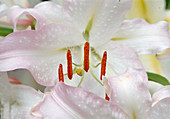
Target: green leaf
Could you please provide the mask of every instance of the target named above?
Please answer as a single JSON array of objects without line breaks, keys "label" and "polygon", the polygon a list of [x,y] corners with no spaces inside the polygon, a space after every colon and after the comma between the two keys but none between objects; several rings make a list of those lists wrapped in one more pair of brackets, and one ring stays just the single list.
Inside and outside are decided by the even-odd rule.
[{"label": "green leaf", "polygon": [[153,73],[147,72],[148,77],[149,81],[153,81],[161,84],[165,86],[166,85],[170,85],[169,81],[164,77],[160,75]]},{"label": "green leaf", "polygon": [[170,0],[166,0],[166,9],[170,9]]},{"label": "green leaf", "polygon": [[0,36],[6,36],[14,31],[12,30],[14,29],[0,27]]}]

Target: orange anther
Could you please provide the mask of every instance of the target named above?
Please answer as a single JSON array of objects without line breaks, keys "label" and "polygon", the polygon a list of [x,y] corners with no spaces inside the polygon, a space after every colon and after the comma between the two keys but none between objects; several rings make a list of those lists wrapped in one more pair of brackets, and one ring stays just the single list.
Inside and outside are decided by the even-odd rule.
[{"label": "orange anther", "polygon": [[60,83],[60,81],[64,82],[64,78],[63,71],[62,64],[60,64],[58,69],[59,81]]},{"label": "orange anther", "polygon": [[72,79],[73,74],[72,67],[72,58],[71,51],[69,49],[67,52],[67,68],[68,78],[71,79]]},{"label": "orange anther", "polygon": [[106,93],[105,98],[105,99],[109,101],[110,99]]},{"label": "orange anther", "polygon": [[103,55],[102,61],[101,64],[101,74],[100,78],[102,81],[102,76],[105,76],[106,72],[106,68],[107,56],[107,52],[105,51]]},{"label": "orange anther", "polygon": [[87,41],[84,46],[84,69],[87,73],[89,69],[89,51],[90,45]]}]

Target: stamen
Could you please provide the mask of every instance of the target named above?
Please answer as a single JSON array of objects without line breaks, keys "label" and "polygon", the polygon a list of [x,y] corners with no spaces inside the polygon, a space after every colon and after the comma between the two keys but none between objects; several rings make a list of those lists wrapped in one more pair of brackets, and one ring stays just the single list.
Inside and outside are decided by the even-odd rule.
[{"label": "stamen", "polygon": [[88,42],[86,42],[84,46],[84,69],[87,73],[89,69],[89,50],[90,46]]},{"label": "stamen", "polygon": [[61,81],[64,82],[64,78],[63,71],[62,64],[60,64],[58,70],[59,82]]},{"label": "stamen", "polygon": [[73,74],[72,65],[72,60],[71,51],[69,49],[67,52],[67,68],[68,78],[71,79],[72,79]]},{"label": "stamen", "polygon": [[102,81],[102,76],[105,76],[106,72],[106,68],[107,56],[107,52],[105,51],[103,55],[102,61],[101,64],[101,74],[100,78]]},{"label": "stamen", "polygon": [[8,79],[11,81],[8,81],[12,84],[21,84],[21,82],[17,79],[12,77],[8,77]]},{"label": "stamen", "polygon": [[105,98],[105,99],[109,101],[110,99],[106,93]]}]

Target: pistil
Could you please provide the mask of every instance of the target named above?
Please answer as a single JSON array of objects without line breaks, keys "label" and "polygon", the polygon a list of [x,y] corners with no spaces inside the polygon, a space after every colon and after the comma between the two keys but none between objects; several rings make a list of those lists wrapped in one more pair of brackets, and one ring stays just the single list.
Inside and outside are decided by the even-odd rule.
[{"label": "pistil", "polygon": [[73,74],[72,65],[72,58],[71,51],[69,49],[67,52],[67,68],[68,78],[71,79],[72,79]]},{"label": "pistil", "polygon": [[90,45],[87,41],[84,46],[84,69],[87,73],[89,69],[89,53]]},{"label": "pistil", "polygon": [[101,74],[100,78],[102,81],[102,76],[105,76],[106,72],[106,68],[107,56],[107,52],[105,51],[103,55],[102,61],[101,64]]},{"label": "pistil", "polygon": [[63,71],[62,64],[60,64],[58,70],[59,82],[61,81],[64,82],[64,78]]}]

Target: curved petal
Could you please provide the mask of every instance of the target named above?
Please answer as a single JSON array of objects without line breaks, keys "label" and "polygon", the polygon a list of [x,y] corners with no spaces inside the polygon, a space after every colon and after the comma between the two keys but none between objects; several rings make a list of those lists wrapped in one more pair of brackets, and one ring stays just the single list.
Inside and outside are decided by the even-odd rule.
[{"label": "curved petal", "polygon": [[125,15],[130,9],[132,2],[131,0],[101,0],[101,2],[99,4],[97,10],[96,8],[96,12],[93,17],[94,20],[93,21],[92,28],[90,32],[90,41],[92,44],[93,45],[97,44],[100,45],[104,43],[102,42],[107,42],[113,36],[113,32],[114,34],[120,26],[123,20]]},{"label": "curved petal", "polygon": [[159,90],[153,94],[152,99],[153,97],[153,104],[154,106],[157,102],[158,104],[160,100],[161,102],[161,100],[166,98],[169,97],[170,99],[170,86],[165,86],[163,87]]},{"label": "curved petal", "polygon": [[142,78],[139,74],[132,71],[133,70],[128,70],[128,71],[121,75],[116,77],[112,77],[108,78],[108,80],[111,90],[111,102],[112,102],[118,105],[128,113],[131,117],[132,118],[141,118],[150,110],[152,101],[151,96],[147,88],[147,87],[141,79]]},{"label": "curved petal", "polygon": [[151,94],[152,95],[161,88],[164,86],[160,84],[152,81],[148,81],[148,89]]},{"label": "curved petal", "polygon": [[127,13],[126,18],[127,19],[142,18],[143,18],[149,22],[150,23],[155,23],[163,20],[165,13],[165,0],[133,0],[133,2],[131,10]]},{"label": "curved petal", "polygon": [[[11,7],[8,14],[8,18],[12,24],[14,28],[14,31],[17,31],[18,30],[17,27],[18,22],[21,20],[21,16],[22,18],[23,16],[25,21],[24,22],[25,24],[23,25],[32,25],[34,19],[32,18],[35,18],[37,20],[36,29],[40,29],[42,27],[46,24],[47,24],[48,21],[42,16],[41,16],[39,11],[35,9],[31,8],[30,9],[26,8],[21,8],[17,6],[12,6],[14,7]],[[27,17],[30,16],[32,17]]]},{"label": "curved petal", "polygon": [[130,47],[139,54],[157,54],[161,53],[168,48],[170,48],[170,41],[169,26],[167,22],[163,22],[163,21],[156,24],[149,24],[145,21],[142,19],[136,19],[132,20],[127,20],[123,22],[120,28],[113,36],[112,40],[120,43]]},{"label": "curved petal", "polygon": [[133,68],[140,74],[142,78],[145,82],[147,85],[147,76],[145,71],[140,61],[139,60],[137,55],[130,49],[129,48],[122,45],[118,43],[111,41],[107,43],[106,43],[101,46],[97,47],[94,47],[95,51],[100,55],[98,56],[102,56],[102,53],[105,51],[107,51],[108,56],[107,61],[107,69],[106,74],[107,76],[111,76],[118,75],[124,73],[127,69],[128,67]]},{"label": "curved petal", "polygon": [[34,31],[26,31],[16,32],[9,35],[2,40],[0,42],[0,70],[3,71],[7,71],[16,69],[21,68],[25,68],[29,70],[32,74],[37,82],[38,82],[43,85],[49,85],[47,86],[53,85],[56,81],[58,72],[57,71],[58,66],[61,62],[61,64],[66,64],[65,61],[66,63],[65,57],[66,51],[62,49],[69,47],[76,46],[83,44],[81,34],[74,29],[73,29],[68,26],[67,26],[60,24],[51,24],[44,27],[40,30]]},{"label": "curved petal", "polygon": [[39,103],[43,98],[43,94],[40,92],[38,92],[32,88],[27,86],[21,85],[13,85],[12,88],[12,99],[14,102],[14,103],[11,107],[11,118],[14,119],[20,118],[27,119],[37,119],[35,118],[31,115],[31,109],[38,104],[39,104]]},{"label": "curved petal", "polygon": [[17,69],[19,70],[10,71],[8,72],[8,76],[14,78],[18,79],[21,83],[22,84],[27,85],[34,88],[34,89],[43,91],[44,90],[44,86],[41,85],[37,83],[29,71],[24,69]]},{"label": "curved petal", "polygon": [[129,119],[127,115],[119,108],[115,105],[98,97],[95,95],[84,90],[80,88],[76,88],[68,86],[60,82],[59,82],[51,93],[46,95],[45,98],[42,103],[41,103],[36,107],[31,111],[33,111],[32,113],[34,116],[39,115],[40,115],[45,118],[55,119],[58,118],[62,119],[69,118],[67,119],[84,118],[93,119],[95,118],[102,119],[106,117],[109,119],[120,119],[124,118],[125,119]]},{"label": "curved petal", "polygon": [[166,98],[160,101],[155,105],[153,107],[149,113],[148,114],[146,118],[147,119],[169,119],[170,117],[170,98]]},{"label": "curved petal", "polygon": [[170,71],[169,73],[170,65],[169,67],[170,59],[170,48],[164,52],[163,53],[156,56],[156,57],[158,60],[160,64],[161,68],[160,68],[162,72],[163,76],[165,76],[170,82]]}]

